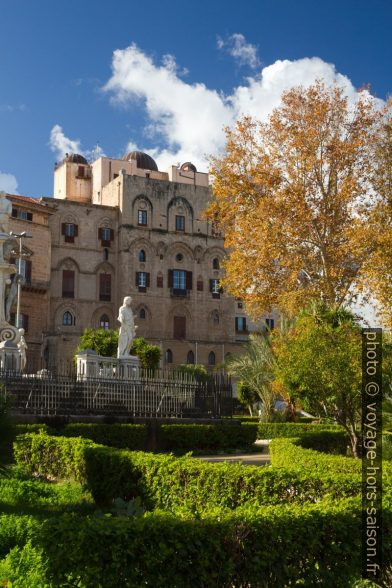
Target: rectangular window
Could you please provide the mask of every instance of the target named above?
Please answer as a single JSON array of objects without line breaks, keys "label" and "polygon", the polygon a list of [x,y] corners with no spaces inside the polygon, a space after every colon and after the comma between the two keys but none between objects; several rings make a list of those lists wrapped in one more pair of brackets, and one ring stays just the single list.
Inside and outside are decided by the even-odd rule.
[{"label": "rectangular window", "polygon": [[269,330],[273,330],[274,328],[274,319],[266,318],[265,321],[266,325]]},{"label": "rectangular window", "polygon": [[180,215],[176,215],[175,218],[175,223],[176,231],[185,231],[185,216]]},{"label": "rectangular window", "polygon": [[[28,284],[31,283],[31,274],[32,264],[30,260],[22,259],[21,262],[21,274],[24,278],[24,282]],[[16,263],[17,269],[19,266],[19,260],[17,260]]]},{"label": "rectangular window", "polygon": [[63,270],[62,279],[62,297],[67,298],[74,298],[75,275],[75,272],[72,270]]},{"label": "rectangular window", "polygon": [[178,290],[186,290],[186,272],[183,270],[173,270],[173,289]]},{"label": "rectangular window", "polygon": [[74,229],[75,225],[72,223],[66,223],[65,226],[65,235],[68,237],[74,237]]},{"label": "rectangular window", "polygon": [[98,230],[98,238],[101,242],[101,246],[106,247],[110,247],[111,243],[114,239],[114,230],[108,227],[100,227]]},{"label": "rectangular window", "polygon": [[150,285],[150,273],[146,272],[136,272],[136,285],[138,288],[140,292],[145,292],[146,290]]},{"label": "rectangular window", "polygon": [[173,319],[173,334],[175,339],[185,339],[186,337],[186,317],[182,316],[174,316]]},{"label": "rectangular window", "polygon": [[210,279],[210,292],[212,293],[212,297],[215,298],[220,298],[220,295],[222,291],[222,289],[219,284],[219,279],[213,278],[215,279]]},{"label": "rectangular window", "polygon": [[236,332],[241,333],[246,332],[246,317],[236,317],[235,320],[235,328]]},{"label": "rectangular window", "polygon": [[74,243],[75,237],[79,236],[78,235],[78,225],[77,225],[73,223],[62,223],[61,230],[61,232],[64,237],[64,241],[70,243]]},{"label": "rectangular window", "polygon": [[32,221],[33,219],[33,214],[23,209],[19,208],[15,207],[17,208],[12,208],[12,217],[15,218],[19,218],[17,219]]},{"label": "rectangular window", "polygon": [[81,179],[85,177],[85,168],[82,166],[78,166],[78,169],[77,178]]},{"label": "rectangular window", "polygon": [[102,273],[101,275],[100,273],[99,292],[99,300],[104,301],[110,301],[111,299],[111,274]]},{"label": "rectangular window", "polygon": [[107,227],[103,227],[101,231],[101,239],[104,241],[110,241],[111,239],[111,229]]},{"label": "rectangular window", "polygon": [[147,211],[145,210],[138,210],[138,225],[145,226],[147,225]]}]

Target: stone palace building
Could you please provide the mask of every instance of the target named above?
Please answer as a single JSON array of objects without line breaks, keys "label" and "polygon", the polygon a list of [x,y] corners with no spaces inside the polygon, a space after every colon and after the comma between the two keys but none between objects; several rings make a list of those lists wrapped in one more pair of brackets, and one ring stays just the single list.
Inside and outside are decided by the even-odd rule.
[{"label": "stone palace building", "polygon": [[[90,164],[82,155],[70,154],[54,167],[54,196],[39,199],[7,194],[13,206],[11,227],[14,233],[25,232],[32,237],[23,240],[22,272],[25,278],[21,301],[22,322],[26,332],[29,359],[36,364],[48,365],[71,358],[85,327],[118,328],[117,313],[125,295],[131,295],[138,335],[162,347],[162,367],[184,363],[199,363],[213,367],[222,362],[228,353],[239,351],[250,330],[255,329],[245,313],[241,301],[235,299],[221,289],[222,265],[225,255],[222,235],[202,215],[211,198],[208,174],[199,172],[192,163],[184,163],[181,167],[173,166],[166,172],[159,171],[155,161],[144,152],[130,152],[122,159],[102,157]],[[268,326],[272,326],[276,317],[269,315],[264,318]]]}]

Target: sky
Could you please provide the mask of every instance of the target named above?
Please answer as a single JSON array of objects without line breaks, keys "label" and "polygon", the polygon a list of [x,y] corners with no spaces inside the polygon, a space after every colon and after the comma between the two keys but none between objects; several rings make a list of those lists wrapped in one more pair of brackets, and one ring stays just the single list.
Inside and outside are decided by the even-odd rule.
[{"label": "sky", "polygon": [[195,2],[114,0],[107,2],[90,0],[59,2],[55,0],[0,0],[0,190],[36,197],[53,195],[53,163],[60,161],[66,152],[82,152],[90,161],[101,154],[120,159],[126,151],[137,149],[149,152],[156,160],[160,169],[165,170],[169,165],[191,161],[202,171],[208,171],[208,155],[220,154],[224,148],[224,126],[233,124],[239,116],[247,113],[264,120],[279,103],[281,92],[294,85],[307,85],[322,77],[328,84],[338,82],[353,101],[358,89],[369,84],[371,93],[382,101],[392,92],[390,26],[392,19],[392,3],[388,0],[353,0],[318,2],[310,0],[199,1]]}]

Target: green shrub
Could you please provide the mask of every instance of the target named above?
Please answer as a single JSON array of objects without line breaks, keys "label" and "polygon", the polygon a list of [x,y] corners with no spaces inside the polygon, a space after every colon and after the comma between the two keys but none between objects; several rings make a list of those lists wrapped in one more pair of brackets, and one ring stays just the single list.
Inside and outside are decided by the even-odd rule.
[{"label": "green shrub", "polygon": [[70,423],[65,426],[61,433],[65,437],[80,437],[89,439],[99,444],[120,448],[127,448],[133,450],[141,450],[145,449],[147,442],[147,426],[143,424],[112,424]]},{"label": "green shrub", "polygon": [[229,449],[245,449],[253,445],[256,440],[257,432],[257,427],[248,424],[240,425],[233,424],[221,425],[191,424],[180,425],[177,424],[173,425],[160,425],[158,441],[160,448],[164,450],[186,452],[188,451],[211,450],[215,451]]},{"label": "green shrub", "polygon": [[206,506],[235,508],[243,504],[272,504],[290,501],[299,502],[320,500],[326,496],[339,497],[357,495],[361,489],[360,476],[344,475],[335,475],[330,472],[309,473],[304,469],[299,472],[268,467],[244,466],[240,464],[226,463],[213,464],[189,457],[175,458],[174,456],[119,450],[93,444],[87,440],[33,435],[17,438],[15,453],[18,463],[27,466],[31,473],[38,472],[55,478],[72,477],[84,483],[98,503],[107,503],[118,496],[127,501],[139,495],[148,508],[176,508],[182,506],[192,512],[205,510]]},{"label": "green shrub", "polygon": [[161,355],[161,350],[159,346],[155,345],[149,344],[147,340],[142,337],[138,337],[133,340],[133,344],[130,353],[139,357],[141,367],[150,370],[156,370],[159,366]]},{"label": "green shrub", "polygon": [[343,428],[337,425],[323,425],[308,423],[297,423],[288,422],[284,423],[259,423],[258,428],[258,439],[268,439],[298,437],[311,433],[315,433],[323,431],[343,431]]}]

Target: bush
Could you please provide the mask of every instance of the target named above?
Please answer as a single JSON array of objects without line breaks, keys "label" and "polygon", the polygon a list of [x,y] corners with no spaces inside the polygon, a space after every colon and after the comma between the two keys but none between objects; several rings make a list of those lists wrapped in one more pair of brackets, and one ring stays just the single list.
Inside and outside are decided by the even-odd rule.
[{"label": "bush", "polygon": [[[258,509],[243,508],[234,512],[212,511],[200,519],[174,517],[167,513],[158,512],[135,518],[81,518],[74,515],[66,515],[48,520],[38,527],[30,544],[36,553],[45,553],[46,581],[53,585],[103,586],[102,578],[107,588],[146,586],[181,588],[185,586],[289,586],[298,584],[308,586],[320,585],[342,587],[353,585],[355,580],[360,578],[361,554],[359,549],[361,528],[360,503],[358,499],[350,499],[337,504],[306,506],[283,505]],[[389,564],[391,557],[386,534],[384,541],[385,562]],[[390,517],[385,517],[385,534],[391,529]]]},{"label": "bush", "polygon": [[138,337],[133,340],[133,344],[131,350],[131,354],[138,356],[140,363],[141,367],[146,369],[153,370],[158,369],[161,356],[161,350],[159,346],[150,344],[142,337]]},{"label": "bush", "polygon": [[324,425],[304,423],[295,423],[290,422],[286,423],[259,423],[258,428],[258,438],[261,439],[289,438],[298,437],[312,433],[317,433],[323,431],[343,431],[343,428],[338,425]]},{"label": "bush", "polygon": [[207,507],[224,507],[232,509],[244,504],[262,505],[291,501],[297,502],[321,500],[325,496],[339,497],[356,495],[360,492],[361,484],[360,476],[333,474],[329,471],[307,473],[304,467],[301,472],[262,467],[223,463],[213,464],[189,457],[177,457],[119,450],[93,444],[88,440],[36,435],[27,435],[15,441],[15,453],[18,464],[27,466],[31,473],[38,473],[56,478],[72,477],[84,483],[98,503],[107,503],[118,496],[127,501],[139,495],[148,508],[174,508],[183,507],[192,512],[204,511]]},{"label": "bush", "polygon": [[147,442],[147,426],[143,424],[108,424],[70,423],[65,426],[61,433],[65,437],[80,437],[89,439],[99,444],[120,448],[127,448],[133,450],[141,450],[145,449]]},{"label": "bush", "polygon": [[247,424],[241,425],[217,425],[195,424],[179,425],[161,425],[159,429],[159,436],[158,441],[160,448],[164,450],[184,452],[192,451],[236,449],[246,449],[253,445],[256,440],[257,432],[257,427],[251,426]]}]

